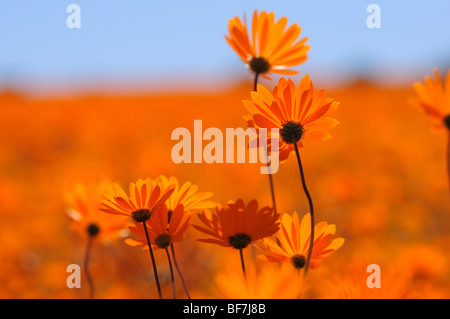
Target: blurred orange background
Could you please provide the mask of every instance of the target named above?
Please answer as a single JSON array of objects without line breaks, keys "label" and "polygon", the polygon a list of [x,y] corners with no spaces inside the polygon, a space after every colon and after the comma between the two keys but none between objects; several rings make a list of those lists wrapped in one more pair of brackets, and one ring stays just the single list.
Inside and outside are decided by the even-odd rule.
[{"label": "blurred orange background", "polygon": [[[240,198],[246,200],[257,199],[260,205],[272,205],[267,176],[259,174],[260,164],[173,164],[170,151],[176,143],[170,137],[174,128],[185,127],[192,131],[195,118],[203,120],[203,130],[209,127],[228,128],[245,127],[243,99],[248,99],[252,83],[244,82],[231,88],[203,93],[166,93],[118,95],[110,94],[94,94],[71,97],[32,97],[10,91],[1,92],[0,143],[0,298],[88,298],[88,289],[84,277],[81,289],[69,289],[66,285],[68,264],[83,264],[85,242],[69,228],[70,222],[63,194],[78,182],[87,183],[106,179],[127,187],[129,182],[162,174],[198,185],[200,191],[214,193],[213,200],[222,203]],[[336,224],[336,236],[346,238],[346,244],[323,262],[319,269],[311,271],[310,283],[305,296],[315,298],[345,298],[348,291],[358,291],[349,295],[373,298],[450,298],[449,256],[447,249],[450,243],[450,204],[446,173],[446,135],[431,132],[431,121],[407,102],[414,94],[411,86],[381,86],[362,79],[341,87],[326,90],[328,95],[341,103],[334,117],[342,123],[331,131],[333,138],[325,142],[307,143],[301,153],[307,181],[316,209],[316,220]],[[96,298],[156,298],[148,254],[119,240],[109,246],[93,245],[90,268],[96,287]],[[196,242],[197,232],[189,227],[187,238],[176,247],[178,260],[193,298],[216,298],[218,289],[217,276],[230,264],[240,265],[236,251]],[[306,214],[309,206],[302,192],[295,158],[291,157],[273,177],[279,212]],[[368,264],[380,264],[382,289],[365,290],[366,268]],[[164,295],[171,294],[169,269],[163,252],[156,252]],[[178,295],[185,298],[182,287],[178,285]]]}]

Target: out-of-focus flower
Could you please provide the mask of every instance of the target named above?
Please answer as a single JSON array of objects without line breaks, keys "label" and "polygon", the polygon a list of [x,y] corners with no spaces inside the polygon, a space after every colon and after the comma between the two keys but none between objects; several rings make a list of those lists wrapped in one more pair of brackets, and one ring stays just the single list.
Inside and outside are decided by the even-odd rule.
[{"label": "out-of-focus flower", "polygon": [[[185,232],[189,225],[189,215],[185,214],[183,206],[179,205],[174,209],[169,222],[169,211],[166,205],[162,205],[157,209],[153,211],[152,216],[147,222],[149,230],[149,235],[153,248],[157,248],[164,249],[168,247],[173,243],[182,241],[185,236]],[[142,223],[135,223],[135,226],[130,226],[130,232],[136,236],[136,238],[129,238],[124,241],[131,246],[143,246],[143,249],[148,249],[145,231]]]},{"label": "out-of-focus flower", "polygon": [[273,208],[267,206],[258,210],[258,205],[256,200],[250,201],[246,207],[242,199],[239,199],[235,202],[228,202],[225,207],[218,205],[216,208],[217,215],[208,210],[205,210],[197,216],[205,227],[198,225],[193,225],[194,228],[203,233],[210,236],[211,238],[197,239],[202,242],[217,244],[226,247],[232,247],[236,249],[242,249],[248,246],[252,242],[274,234],[279,230],[278,214],[274,214]]},{"label": "out-of-focus flower", "polygon": [[414,89],[417,95],[417,99],[413,99],[413,103],[417,105],[427,114],[434,118],[437,122],[438,128],[443,128],[445,127],[450,130],[450,69],[448,72],[444,83],[443,84],[438,70],[434,70],[435,77],[435,81],[430,77],[428,75],[425,79],[425,83],[416,82],[414,85]]},{"label": "out-of-focus flower", "polygon": [[209,192],[198,192],[198,186],[194,185],[190,182],[185,182],[181,187],[178,180],[174,177],[168,177],[161,175],[155,180],[160,182],[167,187],[174,186],[174,191],[167,200],[165,204],[169,210],[169,214],[179,205],[183,205],[185,213],[192,213],[202,209],[214,208],[216,205],[215,201],[207,200],[212,197],[213,193]]},{"label": "out-of-focus flower", "polygon": [[304,38],[298,41],[297,40],[301,32],[301,27],[295,24],[286,29],[287,23],[286,16],[276,21],[273,11],[269,13],[262,11],[259,15],[255,9],[253,16],[251,30],[251,35],[248,33],[245,16],[243,24],[238,17],[230,19],[228,24],[229,36],[225,36],[227,41],[232,48],[247,65],[252,72],[256,74],[260,74],[266,78],[271,79],[267,74],[274,73],[289,75],[297,74],[299,72],[287,69],[300,64],[307,60],[307,53],[310,47],[305,44],[308,38]]},{"label": "out-of-focus flower", "polygon": [[303,147],[302,142],[306,140],[325,140],[331,138],[331,134],[327,131],[340,123],[336,119],[329,117],[337,108],[339,103],[330,98],[326,98],[324,89],[314,92],[313,84],[308,75],[304,75],[297,89],[292,79],[280,78],[272,93],[262,85],[258,85],[258,90],[251,93],[252,100],[244,100],[243,102],[250,115],[244,116],[249,127],[255,128],[257,131],[262,128],[267,129],[267,147],[269,151],[272,149],[271,142],[272,136],[270,128],[278,128],[281,139],[276,135],[275,139],[279,144],[279,153],[280,161],[285,161],[288,157],[290,153],[295,151],[294,144],[296,143],[298,147]]},{"label": "out-of-focus flower", "polygon": [[[67,277],[66,268],[70,262],[82,263],[83,245],[71,250],[75,233],[67,233],[67,226],[76,226],[65,214],[66,206],[61,190],[70,190],[77,181],[98,179],[104,176],[121,179],[142,174],[155,177],[164,172],[176,172],[181,186],[185,181],[206,180],[205,189],[226,201],[227,193],[239,187],[239,197],[269,199],[263,177],[257,178],[251,165],[217,164],[176,165],[169,159],[172,145],[167,139],[175,126],[184,126],[195,117],[203,119],[203,123],[221,128],[229,127],[230,123],[240,124],[236,116],[243,106],[233,102],[248,94],[248,83],[229,90],[185,94],[176,90],[155,94],[130,96],[93,94],[85,97],[69,96],[54,98],[32,99],[23,94],[11,99],[0,94],[1,109],[0,128],[2,139],[0,146],[0,241],[7,244],[1,245],[0,294],[1,298],[86,298],[86,289],[68,289],[64,283]],[[373,85],[369,82],[360,81],[335,89],[332,96],[346,106],[339,110],[339,120],[347,124],[339,129],[340,138],[333,142],[332,149],[318,145],[309,151],[305,164],[313,163],[307,177],[314,182],[313,193],[318,200],[318,211],[328,223],[331,215],[339,236],[346,239],[345,245],[322,262],[319,268],[309,273],[308,282],[311,288],[302,298],[337,297],[337,285],[331,279],[334,274],[343,281],[346,290],[358,284],[367,298],[382,296],[403,297],[405,291],[417,291],[420,298],[450,298],[450,277],[446,271],[450,260],[447,251],[450,244],[450,204],[442,169],[443,144],[441,138],[433,139],[421,129],[411,130],[430,118],[417,116],[414,108],[402,108],[414,88]],[[90,268],[97,285],[96,295],[100,298],[145,298],[158,295],[148,286],[149,272],[146,256],[141,250],[119,245],[114,250],[93,248]],[[217,245],[191,244],[190,237],[198,236],[197,231],[190,233],[188,227],[184,241],[174,244],[189,289],[202,298],[211,298],[211,285],[215,284],[214,278],[230,264],[235,268],[235,275],[242,277],[235,249],[218,249]],[[298,205],[298,200],[290,193],[299,186],[297,179],[286,178],[287,170],[278,172],[277,195],[280,212]],[[366,280],[369,275],[364,268],[373,262],[381,265],[381,289],[367,289]],[[372,255],[363,265],[361,278],[349,279],[351,271],[346,266],[353,257],[360,261],[367,252]],[[163,286],[169,295],[168,265],[163,260],[164,252],[160,251],[157,257]],[[228,109],[218,118],[210,103]],[[247,278],[251,277],[252,262],[247,258]],[[258,265],[280,266],[257,258]],[[106,218],[128,218],[124,216],[107,214],[100,211]],[[426,150],[411,153],[418,145],[426,145]],[[290,263],[283,263],[287,268],[300,277]],[[393,274],[382,265],[398,269],[399,273]],[[247,248],[245,257],[251,257],[252,250]],[[420,249],[421,243],[426,243],[427,251]],[[320,295],[315,291],[322,287],[324,292]],[[384,134],[373,134],[382,128]],[[85,235],[85,227],[80,227],[81,233]],[[375,226],[371,220],[378,216]],[[445,264],[437,254],[446,259]],[[334,196],[328,202],[326,196]]]},{"label": "out-of-focus flower", "polygon": [[84,184],[76,184],[71,191],[66,192],[65,197],[68,208],[67,213],[73,220],[71,228],[85,238],[87,236],[99,239],[104,243],[109,242],[114,239],[125,235],[124,231],[127,225],[128,220],[122,216],[109,216],[99,211],[103,193],[111,191],[111,185],[104,181],[99,183]]},{"label": "out-of-focus flower", "polygon": [[388,267],[380,266],[381,270],[380,279],[380,287],[369,287],[367,283],[368,278],[371,274],[366,271],[367,265],[361,263],[357,268],[354,264],[347,268],[345,264],[337,271],[339,273],[326,278],[318,279],[315,285],[319,291],[319,298],[332,299],[397,299],[418,298],[417,292],[409,284],[407,279],[402,272],[402,269],[393,269]]},{"label": "out-of-focus flower", "polygon": [[399,269],[402,269],[403,274],[416,283],[421,282],[436,281],[447,274],[448,266],[448,262],[445,254],[439,247],[435,247],[422,244],[416,244],[409,247],[405,247],[394,262],[394,264],[398,266]]},{"label": "out-of-focus flower", "polygon": [[[275,262],[290,262],[296,269],[300,269],[304,268],[308,251],[310,239],[311,218],[309,213],[303,216],[300,223],[298,215],[295,211],[292,215],[286,214],[282,216],[280,229],[276,234],[279,244],[271,238],[266,238],[262,239],[258,246],[264,252],[264,256],[268,261]],[[315,225],[313,247],[310,264],[310,268],[317,268],[322,260],[329,255],[342,246],[345,240],[341,238],[332,239],[335,233],[336,229],[335,225],[328,225],[327,222],[321,222]]]},{"label": "out-of-focus flower", "polygon": [[113,184],[113,192],[105,194],[106,199],[102,200],[102,205],[101,210],[107,213],[123,215],[131,217],[133,221],[142,223],[151,217],[153,210],[163,205],[170,196],[174,190],[174,185],[165,185],[160,181],[154,181],[149,178],[145,180],[140,179],[135,183],[129,183],[129,197],[125,192],[118,184]]},{"label": "out-of-focus flower", "polygon": [[232,299],[295,299],[299,297],[303,286],[303,276],[299,276],[297,272],[291,267],[284,265],[280,266],[276,264],[266,263],[257,269],[253,264],[249,266],[245,281],[242,273],[233,268],[229,268],[223,272],[219,272],[215,277],[215,281],[217,286],[216,293],[219,298]]}]

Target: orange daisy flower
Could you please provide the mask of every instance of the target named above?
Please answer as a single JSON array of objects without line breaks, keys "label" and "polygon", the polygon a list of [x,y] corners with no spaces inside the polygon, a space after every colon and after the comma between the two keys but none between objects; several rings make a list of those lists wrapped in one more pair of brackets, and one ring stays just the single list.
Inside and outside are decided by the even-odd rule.
[{"label": "orange daisy flower", "polygon": [[198,192],[198,186],[194,185],[190,182],[185,182],[181,187],[178,180],[174,177],[167,177],[161,174],[156,180],[160,182],[167,187],[172,186],[173,184],[174,190],[171,195],[167,200],[165,204],[169,210],[169,215],[178,205],[183,205],[185,213],[191,213],[203,209],[214,208],[217,204],[213,201],[207,200],[213,196],[213,193],[209,192]]},{"label": "orange daisy flower", "polygon": [[438,123],[438,128],[441,128],[445,127],[450,130],[450,69],[448,72],[444,83],[443,84],[438,70],[433,70],[436,78],[435,82],[429,77],[425,77],[425,83],[416,82],[414,85],[414,89],[417,95],[417,99],[412,102],[419,106],[427,114],[434,118]]},{"label": "orange daisy flower", "polygon": [[447,152],[447,175],[449,187],[450,189],[450,70],[448,70],[444,85],[442,82],[438,70],[434,70],[436,79],[434,82],[430,77],[426,77],[425,84],[417,82],[413,85],[418,98],[412,102],[422,108],[425,112],[427,114],[434,118],[437,122],[437,129],[441,131],[444,127],[448,129]]},{"label": "orange daisy flower", "polygon": [[248,126],[256,129],[257,131],[262,128],[268,129],[267,136],[268,152],[272,149],[271,141],[272,137],[271,128],[279,128],[279,136],[275,136],[275,140],[279,143],[279,151],[280,161],[284,161],[288,158],[289,154],[295,150],[294,143],[299,147],[303,147],[302,142],[306,140],[325,140],[331,138],[331,134],[327,131],[340,123],[336,119],[329,117],[337,108],[339,103],[330,98],[326,98],[324,88],[314,93],[314,87],[309,75],[305,75],[297,88],[291,79],[280,78],[272,93],[262,85],[258,85],[257,91],[251,92],[252,100],[244,100],[243,102],[250,115],[244,117],[247,121]]},{"label": "orange daisy flower", "polygon": [[94,297],[94,284],[89,269],[89,262],[91,250],[94,240],[99,240],[104,243],[108,243],[119,237],[124,237],[124,229],[128,222],[123,216],[107,216],[99,211],[99,209],[103,193],[111,190],[110,184],[104,182],[97,184],[91,184],[87,185],[77,184],[72,191],[66,193],[66,201],[69,207],[68,214],[75,222],[71,226],[74,230],[87,239],[87,243],[84,261],[84,269],[89,287],[89,295],[91,299]]},{"label": "orange daisy flower", "polygon": [[293,75],[299,72],[286,69],[303,63],[307,58],[307,53],[310,47],[304,44],[308,38],[304,38],[298,41],[297,40],[301,32],[301,27],[295,24],[286,29],[287,23],[286,16],[276,21],[273,11],[269,13],[262,11],[259,15],[255,9],[253,16],[250,36],[247,30],[245,15],[243,24],[237,16],[233,19],[230,19],[228,24],[229,36],[225,36],[226,40],[232,48],[247,65],[251,71],[257,75],[261,74],[264,78],[271,79],[267,74],[274,73],[289,75]]},{"label": "orange daisy flower", "polygon": [[104,243],[108,243],[117,238],[122,237],[126,234],[125,229],[127,225],[127,219],[120,216],[108,216],[99,211],[102,197],[104,193],[111,190],[110,185],[106,182],[101,182],[97,184],[92,183],[87,185],[80,184],[76,184],[73,189],[65,193],[65,200],[68,207],[67,214],[74,221],[71,225],[72,229],[83,237],[90,237],[95,238]]},{"label": "orange daisy flower", "polygon": [[[262,239],[258,246],[264,253],[268,261],[275,262],[290,262],[297,269],[301,269],[305,267],[307,254],[309,248],[311,219],[309,213],[304,216],[300,223],[298,215],[295,211],[291,217],[289,214],[283,214],[281,222],[281,227],[276,236],[280,244],[269,238]],[[328,225],[327,222],[319,222],[314,229],[314,240],[310,263],[310,268],[318,268],[322,259],[328,256],[343,245],[345,240],[341,238],[330,239],[334,236],[336,229],[335,225]]]},{"label": "orange daisy flower", "polygon": [[[185,213],[183,206],[179,205],[174,209],[169,222],[169,211],[166,205],[162,205],[153,212],[152,217],[146,222],[150,231],[149,234],[153,248],[165,249],[175,242],[179,242],[184,239],[186,230],[189,225],[189,215]],[[131,246],[143,246],[143,249],[148,249],[145,232],[142,223],[135,223],[135,226],[129,226],[130,232],[136,236],[136,238],[129,238],[124,241]]]},{"label": "orange daisy flower", "polygon": [[161,206],[170,196],[174,190],[174,185],[166,185],[160,181],[154,181],[149,178],[145,180],[140,179],[135,183],[129,183],[129,197],[125,192],[118,184],[113,184],[113,192],[111,193],[105,194],[105,198],[102,202],[101,210],[107,213],[123,215],[131,217],[133,221],[142,223],[150,218],[153,210]]},{"label": "orange daisy flower", "polygon": [[[106,199],[103,200],[101,210],[107,213],[129,216],[136,223],[141,223],[148,241],[149,250],[152,263],[154,276],[160,300],[162,298],[162,294],[157,271],[156,264],[149,236],[147,237],[147,222],[150,218],[155,210],[164,204],[174,190],[174,185],[165,185],[159,180],[154,181],[148,178],[144,180],[139,179],[136,183],[129,183],[129,197],[119,185],[113,184],[113,194],[105,194]],[[168,217],[165,221],[167,225]]]},{"label": "orange daisy flower", "polygon": [[218,205],[216,208],[217,215],[208,210],[204,210],[198,217],[205,227],[197,225],[193,225],[194,228],[207,235],[211,236],[211,238],[197,239],[202,242],[217,244],[226,247],[231,247],[241,250],[246,247],[252,242],[274,234],[279,230],[278,214],[274,214],[273,209],[267,206],[258,210],[258,205],[256,200],[249,201],[247,207],[241,199],[234,202],[229,201],[225,207]]}]

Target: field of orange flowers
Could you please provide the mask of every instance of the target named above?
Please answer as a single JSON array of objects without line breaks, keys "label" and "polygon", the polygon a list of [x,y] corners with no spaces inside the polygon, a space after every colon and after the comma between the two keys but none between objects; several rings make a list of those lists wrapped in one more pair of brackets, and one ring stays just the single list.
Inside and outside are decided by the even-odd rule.
[{"label": "field of orange flowers", "polygon": [[[238,298],[450,298],[449,254],[446,250],[450,243],[450,205],[447,172],[447,136],[443,130],[434,132],[432,119],[420,110],[440,121],[444,119],[450,102],[450,75],[442,88],[428,79],[425,87],[419,84],[400,87],[383,86],[362,79],[322,92],[319,83],[312,90],[308,76],[299,81],[272,81],[267,75],[273,72],[288,76],[295,72],[275,68],[278,62],[290,68],[303,62],[308,50],[304,39],[294,43],[300,33],[294,26],[283,32],[286,21],[282,19],[270,29],[274,17],[254,14],[254,35],[246,42],[239,18],[230,21],[230,46],[243,58],[249,54],[260,60],[248,62],[253,79],[216,92],[194,93],[157,93],[137,95],[80,95],[76,97],[33,98],[10,91],[1,93],[0,143],[0,237],[0,298],[11,298]],[[279,124],[281,130],[280,153],[286,160],[272,179],[276,203],[275,213],[267,175],[260,174],[260,164],[202,163],[174,163],[171,157],[173,130],[181,126],[193,131],[194,120],[203,120],[203,126],[221,129]],[[300,155],[310,196],[314,204],[315,238],[311,256],[309,248],[311,205],[302,186],[296,154]],[[76,263],[83,269],[80,289],[67,287],[67,266]],[[369,288],[366,281],[370,264],[380,265],[381,288]],[[268,35],[275,33],[288,34],[279,43]],[[259,75],[266,77],[252,94]],[[419,109],[410,101],[418,97]],[[272,54],[273,59],[260,59],[266,54]],[[293,124],[287,136],[286,123]]]}]

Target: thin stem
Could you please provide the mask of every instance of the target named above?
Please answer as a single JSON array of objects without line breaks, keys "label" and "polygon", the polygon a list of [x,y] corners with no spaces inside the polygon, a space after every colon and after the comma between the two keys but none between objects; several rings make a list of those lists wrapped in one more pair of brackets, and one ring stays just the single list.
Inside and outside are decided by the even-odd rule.
[{"label": "thin stem", "polygon": [[168,249],[166,248],[165,250],[166,252],[169,264],[171,277],[173,292],[173,299],[176,299],[176,292],[174,276],[172,265]]},{"label": "thin stem", "polygon": [[308,200],[310,210],[311,222],[310,242],[305,266],[304,277],[306,278],[308,272],[313,248],[314,236],[314,209],[312,200],[306,185],[306,183],[303,169],[297,144],[293,142],[295,150],[299,167],[301,180],[303,188],[304,191]]},{"label": "thin stem", "polygon": [[[269,174],[267,174],[269,178],[269,182],[271,193],[272,201],[275,215],[277,213],[275,197],[273,180],[271,172],[269,171]],[[257,91],[257,88],[259,73],[257,73],[255,74],[254,85],[254,91]],[[265,152],[266,156],[268,156],[268,152],[266,148]],[[267,164],[268,166],[269,170],[270,170],[270,166],[271,165]],[[267,162],[268,164],[268,159],[267,157]]]},{"label": "thin stem", "polygon": [[88,239],[86,249],[84,263],[84,267],[86,275],[87,280],[89,285],[89,298],[92,299],[93,299],[94,295],[94,287],[93,283],[88,267],[90,255],[90,253],[93,241],[93,237],[90,235],[88,235]]},{"label": "thin stem", "polygon": [[[271,170],[271,168],[269,164],[267,146],[265,150],[267,165],[269,172],[268,177],[269,175],[269,182],[271,193],[272,200],[274,212],[274,214],[277,214],[276,203],[274,189],[273,180]],[[277,235],[276,240],[277,244],[280,245],[280,241]],[[254,250],[255,248],[255,246],[251,246],[253,247]]]},{"label": "thin stem", "polygon": [[268,177],[269,175],[269,182],[271,193],[272,201],[275,215],[276,213],[277,215],[276,203],[274,190],[274,186],[273,182],[272,173],[270,171],[270,166],[268,163],[269,172]]},{"label": "thin stem", "polygon": [[254,85],[254,91],[257,91],[257,87],[258,81],[259,73],[257,73],[255,74]]},{"label": "thin stem", "polygon": [[177,260],[176,260],[174,248],[173,243],[171,243],[171,247],[172,255],[175,267],[176,267],[178,274],[181,280],[185,291],[188,298],[189,299],[191,299],[191,297],[188,290],[181,272],[178,266]]},{"label": "thin stem", "polygon": [[243,253],[243,249],[241,249],[243,248],[239,249],[240,253],[241,264],[244,276],[245,280],[246,278],[246,273],[244,259]]},{"label": "thin stem", "polygon": [[156,283],[159,296],[160,299],[162,299],[162,294],[158,276],[155,259],[154,256],[148,233],[146,222],[145,220],[143,223],[143,224],[146,236],[147,242],[149,249],[150,254],[152,262],[153,270]]}]

